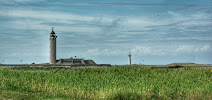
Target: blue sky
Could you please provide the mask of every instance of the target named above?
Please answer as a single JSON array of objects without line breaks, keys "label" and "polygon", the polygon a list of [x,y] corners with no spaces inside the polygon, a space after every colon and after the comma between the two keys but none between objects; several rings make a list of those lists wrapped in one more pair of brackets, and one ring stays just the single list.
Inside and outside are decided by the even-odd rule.
[{"label": "blue sky", "polygon": [[128,53],[132,51],[132,64],[166,64],[180,62],[186,63],[188,62],[193,63],[195,58],[195,62],[201,64],[212,64],[212,0],[0,0],[0,53],[0,63],[9,64],[29,64],[33,62],[38,63],[45,63],[49,62],[49,35],[51,31],[51,26],[55,27],[55,31],[58,37],[57,40],[57,59],[74,57],[75,56],[87,59],[93,59],[96,63],[113,64],[128,64]]}]

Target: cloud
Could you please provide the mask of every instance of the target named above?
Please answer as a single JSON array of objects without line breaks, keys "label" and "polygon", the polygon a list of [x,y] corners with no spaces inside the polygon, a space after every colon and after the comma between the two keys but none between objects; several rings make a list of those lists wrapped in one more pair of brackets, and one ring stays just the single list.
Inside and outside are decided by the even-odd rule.
[{"label": "cloud", "polygon": [[176,53],[182,53],[180,54],[185,53],[196,53],[211,52],[212,50],[212,49],[210,45],[197,46],[195,45],[183,45],[179,46],[178,48],[175,48],[177,49],[173,51]]},{"label": "cloud", "polygon": [[125,54],[125,51],[123,51],[119,49],[108,49],[106,48],[102,49],[96,48],[94,49],[88,49],[86,53],[88,55],[102,56],[111,56]]},{"label": "cloud", "polygon": [[[44,28],[48,28],[50,26],[54,26],[58,27],[55,29],[62,31],[70,31],[70,27],[71,27],[73,32],[83,32],[100,33],[104,34],[106,33],[111,35],[115,34],[125,28],[123,28],[126,23],[126,19],[127,20],[125,17],[113,16],[96,17],[92,16],[87,16],[74,14],[70,13],[60,12],[40,10],[36,10],[16,9],[10,10],[6,9],[2,9],[4,10],[0,10],[0,16],[11,18],[15,18],[17,19],[12,21],[8,20],[7,23],[7,24],[11,24],[11,28],[13,26],[15,27],[13,28],[26,29],[27,26],[27,29],[40,29],[41,26],[44,30]],[[83,27],[83,31],[82,29],[81,27]]]},{"label": "cloud", "polygon": [[191,6],[186,6],[188,7],[177,8],[173,10],[189,10],[187,11],[191,10],[189,11],[196,10],[211,10],[212,8],[210,7],[205,7]]},{"label": "cloud", "polygon": [[159,49],[151,46],[136,46],[136,47],[131,49],[132,54],[137,55],[159,55],[157,56],[167,55],[168,54],[167,50],[163,49]]},{"label": "cloud", "polygon": [[[184,42],[181,40],[184,40],[188,42],[192,42],[192,39],[204,41],[207,40],[212,40],[206,37],[210,37],[211,39],[211,34],[210,34],[212,30],[210,27],[212,27],[212,23],[211,21],[212,16],[211,14],[203,13],[193,13],[185,15],[182,15],[184,14],[169,11],[167,14],[167,19],[161,20],[156,23],[161,23],[158,25],[149,25],[143,28],[145,30],[131,30],[131,28],[130,27],[128,33],[148,33],[152,35],[153,37],[157,36],[158,39],[169,40],[178,40],[177,42]],[[165,22],[162,21],[166,20],[165,21]],[[167,40],[166,42],[168,42]]]},{"label": "cloud", "polygon": [[182,4],[178,3],[180,4],[172,3],[76,3],[64,2],[66,3],[62,2],[54,2],[50,4],[63,5],[77,5],[90,6],[94,6],[92,5],[99,6],[120,6],[118,7],[125,6],[123,7],[128,6],[128,7],[131,6],[179,6],[190,5],[188,4]]},{"label": "cloud", "polygon": [[[18,20],[11,23],[10,24],[15,27],[22,27],[21,24],[30,23],[30,24],[26,24],[26,26],[32,26],[27,29],[33,28],[32,29],[48,28],[51,26],[57,26],[56,30],[57,29],[61,31],[70,31],[70,27],[72,32],[86,32],[102,34],[107,35],[113,35],[136,34],[157,34],[168,33],[181,33],[187,31],[208,31],[204,29],[208,27],[206,26],[211,26],[212,24],[209,18],[212,16],[202,13],[186,15],[186,16],[179,13],[178,13],[171,11],[168,12],[168,17],[170,17],[170,21],[169,18],[155,21],[155,20],[147,17],[141,16],[133,17],[111,16],[96,17],[94,16],[87,16],[69,13],[55,11],[35,10],[29,10],[17,8],[18,9],[9,10],[9,11],[4,10],[4,9],[0,11],[1,16],[11,17],[18,18],[15,20]],[[23,17],[26,21],[26,19],[30,19],[30,22],[22,21]],[[202,29],[198,28],[191,28],[193,27],[197,27],[202,25]],[[173,29],[177,29],[176,32],[173,31]],[[21,19],[19,21],[18,19],[19,17]],[[56,16],[51,16],[53,15],[58,15]],[[24,29],[26,28],[25,26]],[[82,29],[83,26],[83,31]]]},{"label": "cloud", "polygon": [[116,35],[120,33],[122,31],[126,30],[126,26],[125,25],[127,24],[127,20],[128,20],[126,17],[116,16],[111,17],[107,16],[105,17],[99,17],[95,18],[92,22],[94,23],[94,26],[98,27],[100,29],[99,32],[100,33],[108,35]]},{"label": "cloud", "polygon": [[13,10],[1,10],[0,14],[1,13],[2,15],[1,16],[13,17],[24,18],[42,19],[48,20],[50,21],[54,21],[59,20],[60,22],[64,22],[74,20],[85,21],[89,21],[93,19],[93,17],[83,16],[81,16],[73,14],[60,12],[50,11],[45,11],[37,10],[39,11],[33,10],[20,9],[17,9]]},{"label": "cloud", "polygon": [[37,3],[40,2],[38,3],[42,2],[46,2],[48,0],[35,0],[37,1],[33,0],[1,0],[1,3],[6,4],[26,4],[33,3]]},{"label": "cloud", "polygon": [[[149,55],[158,56],[168,56],[166,55],[173,56],[185,54],[200,53],[212,52],[212,49],[210,45],[197,46],[193,45],[180,45],[178,46],[174,46],[167,48],[163,48],[163,46],[158,46],[160,47],[154,46],[136,46],[133,48],[131,50],[132,55],[146,55],[151,56]],[[94,49],[88,49],[86,53],[86,54],[90,55],[88,54],[99,56],[109,56],[126,55],[129,51],[126,49],[122,49],[116,48],[110,49],[100,48],[96,48]]]},{"label": "cloud", "polygon": [[187,53],[192,52],[196,49],[194,49],[194,45],[183,45],[179,46],[178,48],[176,48],[175,52],[177,53],[182,52],[186,52]]},{"label": "cloud", "polygon": [[205,45],[200,48],[195,48],[194,51],[197,52],[207,52],[212,51],[212,49],[210,45]]},{"label": "cloud", "polygon": [[[35,34],[42,33],[47,33],[48,35],[51,26],[56,26],[55,31],[56,30],[58,34],[66,34],[66,37],[71,37],[84,42],[94,43],[94,42],[98,45],[103,43],[108,45],[106,46],[119,46],[120,44],[124,44],[128,45],[134,43],[151,43],[160,41],[162,43],[169,42],[192,42],[192,40],[203,42],[207,42],[211,41],[211,39],[207,32],[211,31],[212,22],[210,20],[211,16],[205,13],[197,13],[185,15],[171,11],[167,12],[167,19],[156,20],[149,17],[142,16],[132,17],[118,16],[110,15],[98,17],[90,15],[86,15],[86,16],[78,14],[74,14],[66,12],[53,11],[41,10],[43,11],[37,10],[29,10],[19,8],[11,10],[6,12],[4,9],[0,11],[4,14],[2,16],[10,18],[17,18],[14,20],[9,20],[4,23],[8,26],[1,26],[7,28],[17,29],[28,30],[28,32],[33,30],[42,31]],[[206,34],[201,36],[200,32]],[[81,36],[83,35],[88,35],[85,37]],[[161,51],[153,51],[156,52],[163,52]],[[56,16],[50,16],[52,15],[58,15]],[[67,38],[65,38],[69,41],[71,41]],[[75,43],[81,43],[80,41]],[[97,43],[97,41],[102,41]],[[71,33],[75,33],[74,35]]]},{"label": "cloud", "polygon": [[108,3],[107,1],[105,2],[98,2],[100,1],[94,2],[89,2],[91,1],[83,2],[72,2],[52,1],[51,2],[47,0],[35,0],[37,1],[29,0],[1,0],[4,2],[2,3],[11,4],[16,4],[14,3],[23,4],[28,4],[44,2],[49,5],[70,5],[85,6],[107,6],[112,7],[110,6],[114,7],[112,6],[118,7],[116,6],[121,7],[126,7],[124,6],[130,7],[128,6],[132,7],[135,6],[133,7],[150,6],[157,6],[155,7],[160,6],[194,6],[193,4],[189,4],[177,3],[165,3],[167,2],[163,3],[138,3],[140,2],[135,3],[131,2],[133,3],[126,3],[128,2],[122,3],[117,3],[119,2],[115,3],[111,2]]},{"label": "cloud", "polygon": [[211,45],[204,45],[201,49],[200,47],[200,51],[208,51],[212,49],[210,46]]}]

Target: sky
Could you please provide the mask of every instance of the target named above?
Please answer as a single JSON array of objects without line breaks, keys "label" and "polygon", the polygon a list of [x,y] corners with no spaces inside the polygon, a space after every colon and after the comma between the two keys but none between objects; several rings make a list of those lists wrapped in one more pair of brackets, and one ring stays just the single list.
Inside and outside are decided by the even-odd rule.
[{"label": "sky", "polygon": [[49,62],[49,36],[51,32],[51,27],[54,27],[54,30],[57,36],[57,59],[65,59],[76,56],[79,58],[92,59],[98,64],[102,64],[123,65],[128,64],[128,53],[131,52],[132,56],[132,64],[160,65],[172,63],[187,63],[212,64],[212,0],[0,0],[0,63],[7,64],[30,64],[33,62],[37,64]]}]

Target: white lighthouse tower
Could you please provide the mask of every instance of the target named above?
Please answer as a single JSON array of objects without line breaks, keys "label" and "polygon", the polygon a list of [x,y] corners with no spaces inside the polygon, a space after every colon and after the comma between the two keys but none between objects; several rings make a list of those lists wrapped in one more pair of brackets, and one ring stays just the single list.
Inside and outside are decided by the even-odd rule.
[{"label": "white lighthouse tower", "polygon": [[50,60],[49,64],[55,64],[56,62],[56,40],[57,36],[55,34],[53,27],[52,28],[52,33],[51,31],[49,39],[50,43]]},{"label": "white lighthouse tower", "polygon": [[128,57],[129,55],[129,60],[128,64],[131,65],[131,52],[129,52]]}]

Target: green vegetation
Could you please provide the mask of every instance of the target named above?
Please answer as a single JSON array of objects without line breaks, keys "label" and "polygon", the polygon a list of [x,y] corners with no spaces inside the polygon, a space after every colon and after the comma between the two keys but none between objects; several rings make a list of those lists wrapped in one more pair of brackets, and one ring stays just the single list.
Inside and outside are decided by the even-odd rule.
[{"label": "green vegetation", "polygon": [[94,68],[96,67],[88,68],[69,68],[35,67],[20,67],[0,68],[0,100],[3,99],[158,99],[212,99],[212,76],[211,67],[199,68],[183,67],[185,68],[166,68],[152,69],[150,68],[156,66],[145,66],[143,67],[135,65],[129,66],[119,66],[117,65],[112,67]]}]

